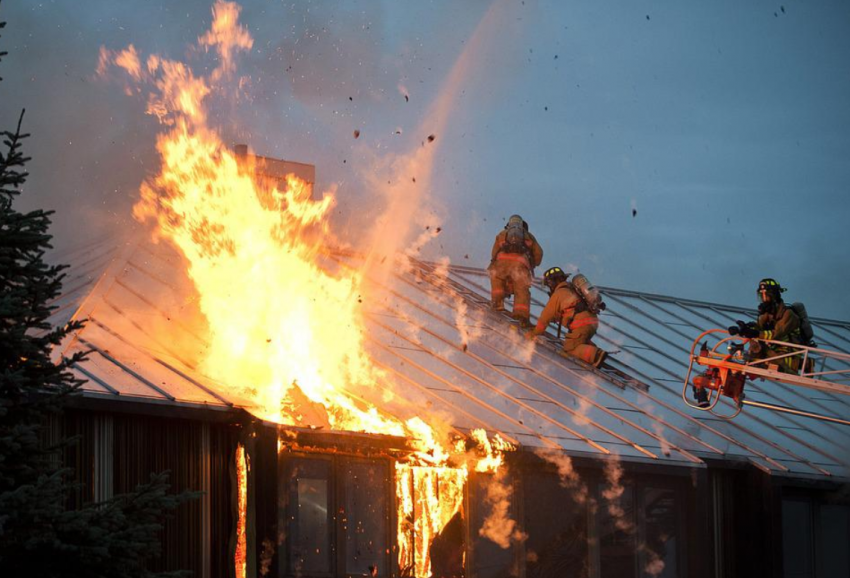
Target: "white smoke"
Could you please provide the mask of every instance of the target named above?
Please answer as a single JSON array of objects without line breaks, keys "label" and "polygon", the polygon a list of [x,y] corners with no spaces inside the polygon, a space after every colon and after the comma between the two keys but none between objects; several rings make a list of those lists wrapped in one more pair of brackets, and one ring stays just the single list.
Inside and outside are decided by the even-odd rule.
[{"label": "white smoke", "polygon": [[488,539],[504,549],[509,548],[512,544],[521,543],[527,539],[527,534],[519,530],[517,522],[510,517],[510,508],[513,489],[507,477],[507,468],[502,466],[491,479],[487,487],[484,503],[490,507],[490,513],[484,521],[483,526],[479,530],[479,535]]},{"label": "white smoke", "polygon": [[[664,429],[661,424],[660,420],[654,419],[652,421],[651,428],[658,438],[661,450],[664,455],[669,457],[671,454],[672,447],[664,435]],[[642,396],[638,398],[638,405],[647,415],[654,416],[654,406],[648,399]]]},{"label": "white smoke", "polygon": [[616,528],[627,533],[633,533],[635,529],[633,522],[627,518],[627,514],[621,503],[621,499],[625,489],[621,482],[623,474],[623,470],[620,463],[619,457],[615,455],[605,463],[604,473],[607,485],[602,491],[602,495],[606,502],[608,514],[612,517]]},{"label": "white smoke", "polygon": [[641,545],[640,550],[642,550],[648,559],[644,567],[644,571],[651,576],[659,576],[663,571],[665,567],[665,562],[660,558],[658,554],[653,551],[645,545]]},{"label": "white smoke", "polygon": [[538,456],[556,466],[561,486],[571,491],[574,501],[579,504],[584,504],[588,501],[589,493],[588,488],[574,468],[570,457],[564,452],[552,449],[536,449],[534,453]]}]

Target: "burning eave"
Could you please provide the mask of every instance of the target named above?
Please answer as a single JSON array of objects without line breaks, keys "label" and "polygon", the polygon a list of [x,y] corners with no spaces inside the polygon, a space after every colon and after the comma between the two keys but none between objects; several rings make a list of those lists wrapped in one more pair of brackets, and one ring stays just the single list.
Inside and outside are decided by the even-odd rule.
[{"label": "burning eave", "polygon": [[350,454],[348,455],[376,457],[381,456],[403,459],[416,451],[411,445],[412,440],[404,437],[381,434],[370,434],[358,432],[332,431],[309,428],[303,428],[274,424],[266,422],[267,426],[277,428],[279,443],[279,451]]}]

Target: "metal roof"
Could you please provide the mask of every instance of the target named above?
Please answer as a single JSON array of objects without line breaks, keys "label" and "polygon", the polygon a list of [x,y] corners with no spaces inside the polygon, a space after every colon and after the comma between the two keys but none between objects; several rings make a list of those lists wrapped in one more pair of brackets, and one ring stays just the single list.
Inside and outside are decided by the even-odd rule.
[{"label": "metal roof", "polygon": [[[727,326],[738,318],[755,316],[755,310],[602,287],[606,302],[596,342],[611,353],[610,363],[631,379],[613,378],[556,355],[555,337],[528,343],[507,319],[489,310],[489,278],[483,269],[409,261],[409,266],[387,278],[371,278],[370,299],[363,301],[368,352],[392,382],[351,394],[403,419],[426,413],[438,417],[463,433],[476,427],[498,432],[524,449],[555,448],[576,455],[617,455],[626,460],[702,468],[708,459],[750,463],[770,474],[820,478],[850,478],[850,427],[751,406],[731,422],[685,407],[680,397],[692,340],[706,328]],[[175,271],[186,270],[182,258],[164,244],[134,243],[115,251],[112,263],[78,308],[77,316],[90,318],[86,327],[65,344],[65,353],[88,348],[94,352],[76,371],[88,380],[85,396],[222,409],[251,407],[205,375],[179,352],[204,349],[204,340],[183,321],[199,314],[190,303],[179,301]],[[755,382],[747,385],[748,400],[850,419],[850,398],[771,382]],[[827,349],[850,350],[850,323],[812,318],[817,340]],[[362,267],[360,256],[337,252],[323,256],[326,268]],[[532,295],[532,316],[541,310],[547,295],[536,285]]]}]

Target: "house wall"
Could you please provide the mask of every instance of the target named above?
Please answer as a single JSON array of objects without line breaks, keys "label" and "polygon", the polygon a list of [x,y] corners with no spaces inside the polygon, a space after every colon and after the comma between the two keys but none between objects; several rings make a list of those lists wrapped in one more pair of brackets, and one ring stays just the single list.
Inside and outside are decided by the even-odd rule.
[{"label": "house wall", "polygon": [[[533,459],[510,464],[507,483],[514,493],[507,513],[527,537],[504,549],[478,534],[491,510],[486,495],[493,476],[471,474],[462,508],[462,532],[440,538],[447,568],[459,543],[465,550],[467,578],[528,578],[689,577],[698,578],[773,577],[850,578],[850,490],[847,485],[771,477],[752,467],[730,468],[723,464],[690,470],[646,464],[622,464],[623,473],[615,492],[601,460],[575,459],[581,489],[564,487],[552,466]],[[204,497],[185,505],[164,525],[162,558],[151,562],[151,570],[191,570],[196,577],[235,578],[236,479],[234,455],[239,444],[246,448],[249,462],[246,576],[338,578],[365,575],[375,565],[381,577],[410,575],[398,565],[396,481],[393,458],[377,452],[373,457],[338,451],[295,451],[279,448],[276,428],[234,420],[218,421],[73,408],[55,426],[63,436],[79,435],[79,442],[67,450],[65,458],[82,487],[69,498],[70,506],[107,499],[147,481],[151,472],[170,470],[172,489],[203,491]]]},{"label": "house wall", "polygon": [[172,518],[165,521],[162,537],[162,555],[148,566],[154,571],[191,570],[196,577],[229,578],[233,576],[231,536],[234,525],[234,514],[232,506],[233,483],[230,473],[235,449],[242,428],[228,424],[178,418],[73,409],[67,411],[57,425],[63,436],[79,436],[78,442],[67,449],[65,459],[81,486],[69,499],[71,507],[102,500],[134,490],[137,485],[148,482],[152,473],[168,471],[171,490],[176,493],[186,490],[204,492],[201,497],[181,506]]},{"label": "house wall", "polygon": [[850,505],[847,488],[823,491],[812,491],[808,489],[787,486],[782,489],[782,577],[797,577],[850,578]]},{"label": "house wall", "polygon": [[[546,466],[526,467],[522,474],[523,511],[523,529],[528,537],[521,545],[525,576],[529,578],[602,578],[711,576],[704,564],[711,558],[704,548],[706,529],[701,523],[700,496],[705,485],[704,476],[697,470],[685,470],[646,466],[633,469],[627,464],[622,464],[622,477],[616,480],[599,468],[603,462],[576,469],[580,483],[565,487],[556,472]],[[491,572],[487,576],[507,576],[512,574]]]},{"label": "house wall", "polygon": [[794,478],[772,477],[754,468],[737,469],[711,468],[710,473],[714,556],[712,576],[719,578],[748,578],[756,575],[771,578],[850,578],[850,485],[840,483],[814,482]]},{"label": "house wall", "polygon": [[[377,577],[398,576],[395,530],[396,524],[392,461],[385,458],[369,458],[347,455],[321,454],[285,451],[281,454],[277,466],[276,528],[267,518],[262,541],[269,545],[274,535],[276,559],[268,563],[269,575],[317,577],[367,576],[370,567],[377,567]],[[272,551],[266,546],[260,546],[267,554]]]}]

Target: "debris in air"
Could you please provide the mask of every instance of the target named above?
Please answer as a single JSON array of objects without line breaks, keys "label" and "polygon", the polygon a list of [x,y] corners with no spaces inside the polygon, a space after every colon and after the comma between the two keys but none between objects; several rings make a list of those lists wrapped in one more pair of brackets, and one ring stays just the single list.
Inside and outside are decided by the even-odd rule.
[{"label": "debris in air", "polygon": [[427,139],[429,143],[434,141],[436,137],[434,134],[432,134],[428,136]]},{"label": "debris in air", "polygon": [[353,135],[355,139],[359,138],[360,134],[360,131],[356,129],[355,131],[354,129]]},{"label": "debris in air", "polygon": [[633,218],[636,217],[637,211],[636,209],[632,209],[632,214]]}]

